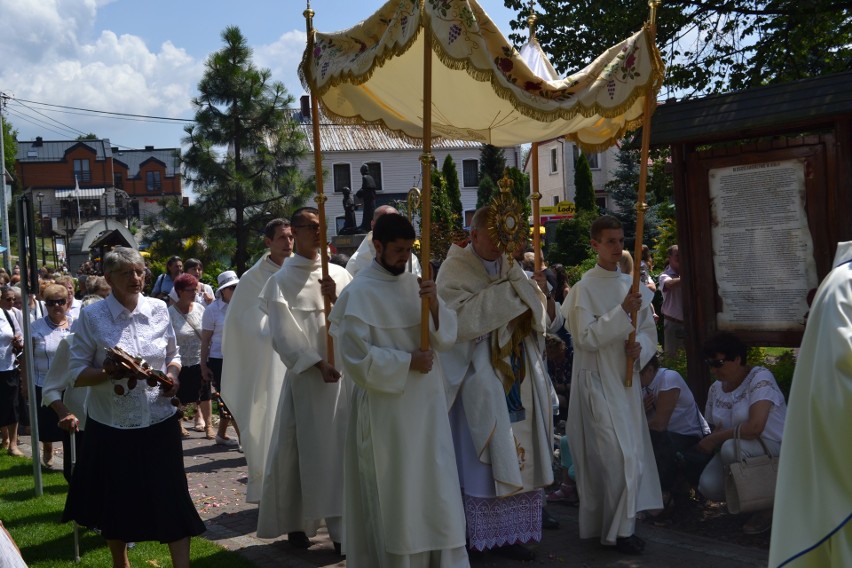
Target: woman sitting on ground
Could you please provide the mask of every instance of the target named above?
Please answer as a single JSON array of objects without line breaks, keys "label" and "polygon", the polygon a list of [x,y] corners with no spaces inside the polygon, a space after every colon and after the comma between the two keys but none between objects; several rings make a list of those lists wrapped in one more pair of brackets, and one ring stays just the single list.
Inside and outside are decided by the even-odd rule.
[{"label": "woman sitting on ground", "polygon": [[[729,332],[722,332],[712,338],[704,345],[703,352],[707,364],[718,381],[710,386],[705,415],[712,428],[712,433],[702,439],[697,447],[707,454],[715,454],[702,473],[699,484],[699,490],[706,498],[716,501],[725,501],[724,483],[726,466],[737,460],[733,438],[736,426],[740,427],[742,457],[765,455],[765,450],[757,439],[762,439],[772,456],[779,456],[786,414],[786,402],[771,372],[767,368],[747,365],[747,346],[738,338]],[[759,534],[768,530],[771,526],[772,509],[755,513],[742,527],[746,534]]]},{"label": "woman sitting on ground", "polygon": [[[692,485],[696,485],[703,466],[707,463],[708,459],[695,459],[699,457],[696,446],[704,436],[710,433],[710,428],[698,408],[692,393],[681,375],[676,371],[660,367],[658,356],[654,354],[640,373],[645,409],[659,475],[664,505],[669,508],[671,501],[671,491],[679,473],[685,475],[687,481]],[[689,467],[698,462],[698,467]]]}]

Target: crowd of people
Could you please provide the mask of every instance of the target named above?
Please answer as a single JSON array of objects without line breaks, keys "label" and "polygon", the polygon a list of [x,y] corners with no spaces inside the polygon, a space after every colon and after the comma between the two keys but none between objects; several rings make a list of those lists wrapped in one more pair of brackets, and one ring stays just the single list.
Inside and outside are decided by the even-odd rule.
[{"label": "crowd of people", "polygon": [[[681,348],[685,339],[677,246],[667,250],[668,263],[656,284],[649,253],[636,265],[624,255],[624,232],[618,219],[604,215],[592,224],[590,242],[598,263],[571,287],[563,267],[537,268],[521,250],[508,257],[493,240],[485,207],[473,215],[469,244],[453,245],[436,275],[427,274],[411,256],[416,234],[409,221],[390,206],[376,208],[370,234],[345,267],[320,262],[322,239],[317,209],[301,208],[289,219],[273,219],[264,230],[265,253],[241,279],[232,270],[218,274],[216,290],[202,283],[203,267],[199,260],[171,257],[145,297],[145,263],[136,251],[118,247],[103,257],[103,277],[86,280],[85,310],[75,298],[74,279],[48,279],[32,299],[35,391],[45,409],[38,415],[43,464],[50,466],[54,445],[75,431],[84,440],[63,517],[102,531],[117,566],[128,566],[126,543],[147,540],[168,542],[175,567],[189,565],[189,538],[205,530],[188,496],[180,439],[189,436],[178,409],[195,404],[194,428],[214,442],[245,452],[248,468],[247,501],[259,504],[257,535],[263,539],[286,535],[291,546],[306,549],[323,524],[348,566],[469,566],[469,555],[488,550],[523,561],[536,557],[526,545],[541,540],[542,530],[555,524],[545,505],[563,500],[579,506],[579,535],[625,554],[642,554],[646,543],[636,535],[636,520],[663,515],[672,508],[676,484],[686,484],[707,500],[725,501],[725,469],[742,456],[781,453],[787,402],[768,368],[749,364],[746,344],[732,332],[717,333],[702,348],[714,379],[703,414],[684,376],[665,367],[658,352],[657,318],[663,316],[665,352]],[[15,359],[21,344],[20,294],[3,285],[0,298],[6,317],[0,319],[0,410],[4,448],[15,456],[23,386]],[[163,380],[139,383],[104,355],[113,346],[145,359]],[[771,528],[772,509],[752,513],[742,530],[753,535]],[[552,493],[555,429],[563,477]],[[126,487],[111,480],[157,477],[152,487]],[[660,315],[651,304],[657,289],[664,295]],[[631,292],[632,270],[640,270],[642,286]],[[214,429],[213,399],[219,402],[218,430]],[[629,359],[632,381],[624,381]]]}]

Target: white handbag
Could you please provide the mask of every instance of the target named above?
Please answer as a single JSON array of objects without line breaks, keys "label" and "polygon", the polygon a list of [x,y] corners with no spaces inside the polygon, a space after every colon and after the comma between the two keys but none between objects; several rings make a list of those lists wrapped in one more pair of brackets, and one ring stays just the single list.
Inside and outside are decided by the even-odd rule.
[{"label": "white handbag", "polygon": [[740,425],[736,425],[734,436],[735,452],[737,460],[729,465],[725,481],[726,502],[728,510],[734,514],[765,510],[769,509],[773,506],[778,468],[779,458],[772,456],[762,439],[758,439],[766,455],[742,458],[740,443]]}]

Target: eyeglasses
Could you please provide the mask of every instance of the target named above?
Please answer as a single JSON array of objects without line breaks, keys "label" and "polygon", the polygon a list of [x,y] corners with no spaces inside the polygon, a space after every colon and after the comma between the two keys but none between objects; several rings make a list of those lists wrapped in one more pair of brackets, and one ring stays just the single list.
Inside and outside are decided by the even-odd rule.
[{"label": "eyeglasses", "polygon": [[317,223],[310,223],[306,224],[298,225],[293,225],[293,228],[298,229],[306,228],[310,230],[311,231],[317,231],[320,229],[320,225]]},{"label": "eyeglasses", "polygon": [[59,299],[51,300],[47,299],[49,300],[45,300],[45,305],[49,307],[58,306],[62,306],[66,305],[67,301],[66,299]]},{"label": "eyeglasses", "polygon": [[706,365],[711,368],[720,368],[728,361],[725,359],[706,359],[705,362]]}]

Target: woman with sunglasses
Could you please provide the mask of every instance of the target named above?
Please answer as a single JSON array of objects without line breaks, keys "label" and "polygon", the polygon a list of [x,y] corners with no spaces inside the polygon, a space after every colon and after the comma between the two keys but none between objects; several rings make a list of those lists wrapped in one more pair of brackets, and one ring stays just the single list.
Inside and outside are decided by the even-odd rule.
[{"label": "woman with sunglasses", "polygon": [[[768,369],[760,366],[752,366],[747,363],[747,346],[732,333],[722,332],[710,339],[703,347],[706,363],[717,380],[710,387],[706,407],[705,416],[713,431],[699,442],[698,448],[706,454],[715,454],[703,471],[699,483],[699,491],[707,498],[714,501],[725,501],[724,483],[726,467],[737,460],[734,441],[735,427],[740,426],[740,444],[743,457],[764,455],[765,451],[759,440],[763,441],[772,456],[779,456],[786,414],[786,403],[774,377]],[[768,530],[771,526],[772,509],[755,513],[743,526],[745,534],[759,534]]]},{"label": "woman with sunglasses", "polygon": [[[68,293],[66,287],[61,284],[49,284],[42,292],[43,302],[47,312],[45,316],[34,321],[30,328],[33,348],[33,374],[35,385],[39,439],[43,443],[41,464],[48,468],[52,467],[54,460],[53,443],[62,441],[63,433],[57,424],[56,415],[50,408],[42,406],[42,397],[45,378],[61,341],[69,334],[72,318],[68,311]],[[22,371],[22,383],[26,382],[27,373]],[[24,383],[24,392],[28,392]]]}]

